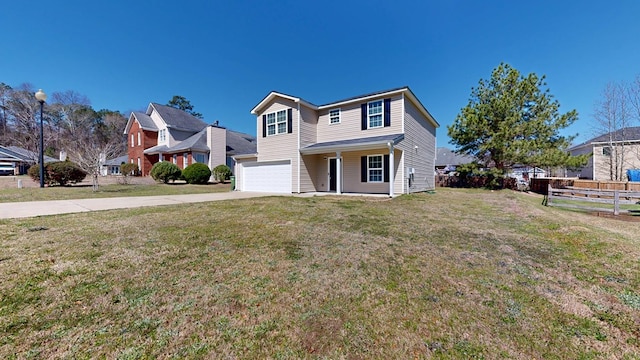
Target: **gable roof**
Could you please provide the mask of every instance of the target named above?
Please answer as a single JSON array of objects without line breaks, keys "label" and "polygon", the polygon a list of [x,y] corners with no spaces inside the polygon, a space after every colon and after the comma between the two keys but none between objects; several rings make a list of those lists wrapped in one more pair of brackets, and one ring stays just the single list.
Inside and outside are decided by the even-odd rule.
[{"label": "gable roof", "polygon": [[267,104],[277,97],[284,98],[295,102],[300,103],[317,111],[323,109],[340,106],[356,102],[360,102],[367,101],[371,99],[383,96],[390,96],[403,93],[435,127],[439,127],[439,124],[428,111],[415,95],[408,86],[406,86],[387,90],[374,92],[336,101],[318,106],[311,103],[301,98],[285,94],[280,92],[272,91],[251,110],[251,114],[257,115],[260,110]]},{"label": "gable roof", "polygon": [[300,103],[314,110],[318,110],[318,106],[311,103],[299,97],[289,95],[276,91],[272,91],[264,98],[251,110],[251,114],[257,115],[258,111],[275,98],[279,97],[293,101],[296,103]]},{"label": "gable roof", "polygon": [[227,130],[226,135],[226,140],[227,154],[232,155],[248,153],[255,153],[257,148],[256,145],[256,138],[248,134]]},{"label": "gable roof", "polygon": [[595,137],[582,143],[571,147],[567,150],[572,150],[589,145],[600,143],[607,143],[610,141],[616,142],[629,141],[640,141],[640,127],[628,127],[621,129],[601,135]]},{"label": "gable roof", "polygon": [[148,114],[140,112],[133,112],[132,115],[139,123],[141,128],[144,130],[148,130],[157,131],[158,129],[156,125]]},{"label": "gable roof", "polygon": [[[198,151],[209,152],[210,150],[207,144],[207,130],[206,127],[204,129],[171,147],[164,145],[158,145],[144,150],[144,154],[152,154],[161,152],[166,153],[174,153],[184,151]],[[247,152],[247,153],[256,151],[256,145],[255,138],[250,135],[229,130],[226,130],[226,155],[233,155]]]},{"label": "gable roof", "polygon": [[146,113],[150,116],[152,108],[156,110],[166,124],[168,128],[185,131],[190,131],[197,132],[205,128],[207,125],[204,121],[182,110],[168,106],[155,103],[151,103]]},{"label": "gable roof", "polygon": [[127,163],[129,159],[128,160],[128,155],[125,155],[111,159],[106,160],[103,164],[103,166],[109,166],[120,165],[123,163]]},{"label": "gable roof", "polygon": [[[28,162],[37,162],[39,157],[38,153],[20,147],[14,146],[0,146],[0,160],[5,161]],[[45,155],[43,161],[46,163],[58,161],[58,159]]]},{"label": "gable roof", "polygon": [[438,147],[436,151],[436,159],[435,166],[459,165],[473,162],[476,160],[471,156],[462,154],[458,154],[450,149],[445,147]]}]

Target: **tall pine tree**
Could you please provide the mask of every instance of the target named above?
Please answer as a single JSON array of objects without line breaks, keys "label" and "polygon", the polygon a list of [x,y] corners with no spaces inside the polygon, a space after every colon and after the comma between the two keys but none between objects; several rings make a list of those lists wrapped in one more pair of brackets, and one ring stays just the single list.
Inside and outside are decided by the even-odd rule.
[{"label": "tall pine tree", "polygon": [[515,164],[548,167],[562,166],[575,167],[585,163],[588,155],[573,157],[566,151],[574,137],[566,137],[559,134],[560,130],[569,126],[578,119],[577,111],[572,110],[564,114],[559,113],[559,104],[545,87],[544,76],[540,77],[533,73],[523,77],[520,72],[507,64],[502,63],[493,71],[490,80],[481,79],[478,86],[472,90],[469,102],[457,116],[453,124],[447,128],[451,143],[457,147],[457,152],[473,156],[489,167],[494,167],[503,174]]}]

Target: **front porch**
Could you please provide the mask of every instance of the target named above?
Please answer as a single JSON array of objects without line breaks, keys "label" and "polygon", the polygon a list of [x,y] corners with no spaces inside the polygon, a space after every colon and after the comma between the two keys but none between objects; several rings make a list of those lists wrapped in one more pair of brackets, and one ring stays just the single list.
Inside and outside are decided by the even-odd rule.
[{"label": "front porch", "polygon": [[402,165],[403,161],[402,157],[403,152],[394,146],[405,138],[402,134],[315,144],[301,149],[300,192],[318,192],[340,194],[346,193],[363,194],[384,194],[391,196],[404,193],[404,189]]}]

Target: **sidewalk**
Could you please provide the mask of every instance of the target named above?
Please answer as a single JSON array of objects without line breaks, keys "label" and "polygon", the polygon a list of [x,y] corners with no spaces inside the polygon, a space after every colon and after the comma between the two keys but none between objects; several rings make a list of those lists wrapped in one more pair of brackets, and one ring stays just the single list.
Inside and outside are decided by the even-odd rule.
[{"label": "sidewalk", "polygon": [[51,215],[83,212],[118,209],[180,204],[251,198],[270,196],[280,196],[284,194],[230,191],[232,192],[226,192],[203,194],[170,195],[108,198],[90,199],[62,200],[4,203],[0,203],[0,219],[22,218]]}]

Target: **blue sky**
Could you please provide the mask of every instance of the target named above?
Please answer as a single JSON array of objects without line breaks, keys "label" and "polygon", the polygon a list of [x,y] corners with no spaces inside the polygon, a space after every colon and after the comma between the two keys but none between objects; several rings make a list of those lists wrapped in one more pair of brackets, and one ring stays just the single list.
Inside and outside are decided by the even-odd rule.
[{"label": "blue sky", "polygon": [[165,103],[175,95],[186,96],[209,124],[218,119],[224,127],[256,135],[255,119],[249,112],[269,91],[274,90],[301,97],[315,104],[322,104],[366,93],[408,85],[442,126],[437,130],[438,146],[449,146],[446,128],[467,103],[472,88],[501,62],[506,62],[522,72],[547,76],[548,87],[561,105],[562,113],[576,108],[580,118],[565,134],[579,133],[578,142],[593,136],[592,113],[607,82],[632,81],[640,72],[640,2],[633,0],[611,1],[425,1],[281,1],[277,2],[184,0],[180,1],[85,1],[5,1],[0,12],[2,28],[0,59],[0,81],[13,86],[30,83],[48,93],[73,90],[87,96],[96,110],[105,108],[125,112],[146,108],[149,102]]}]

